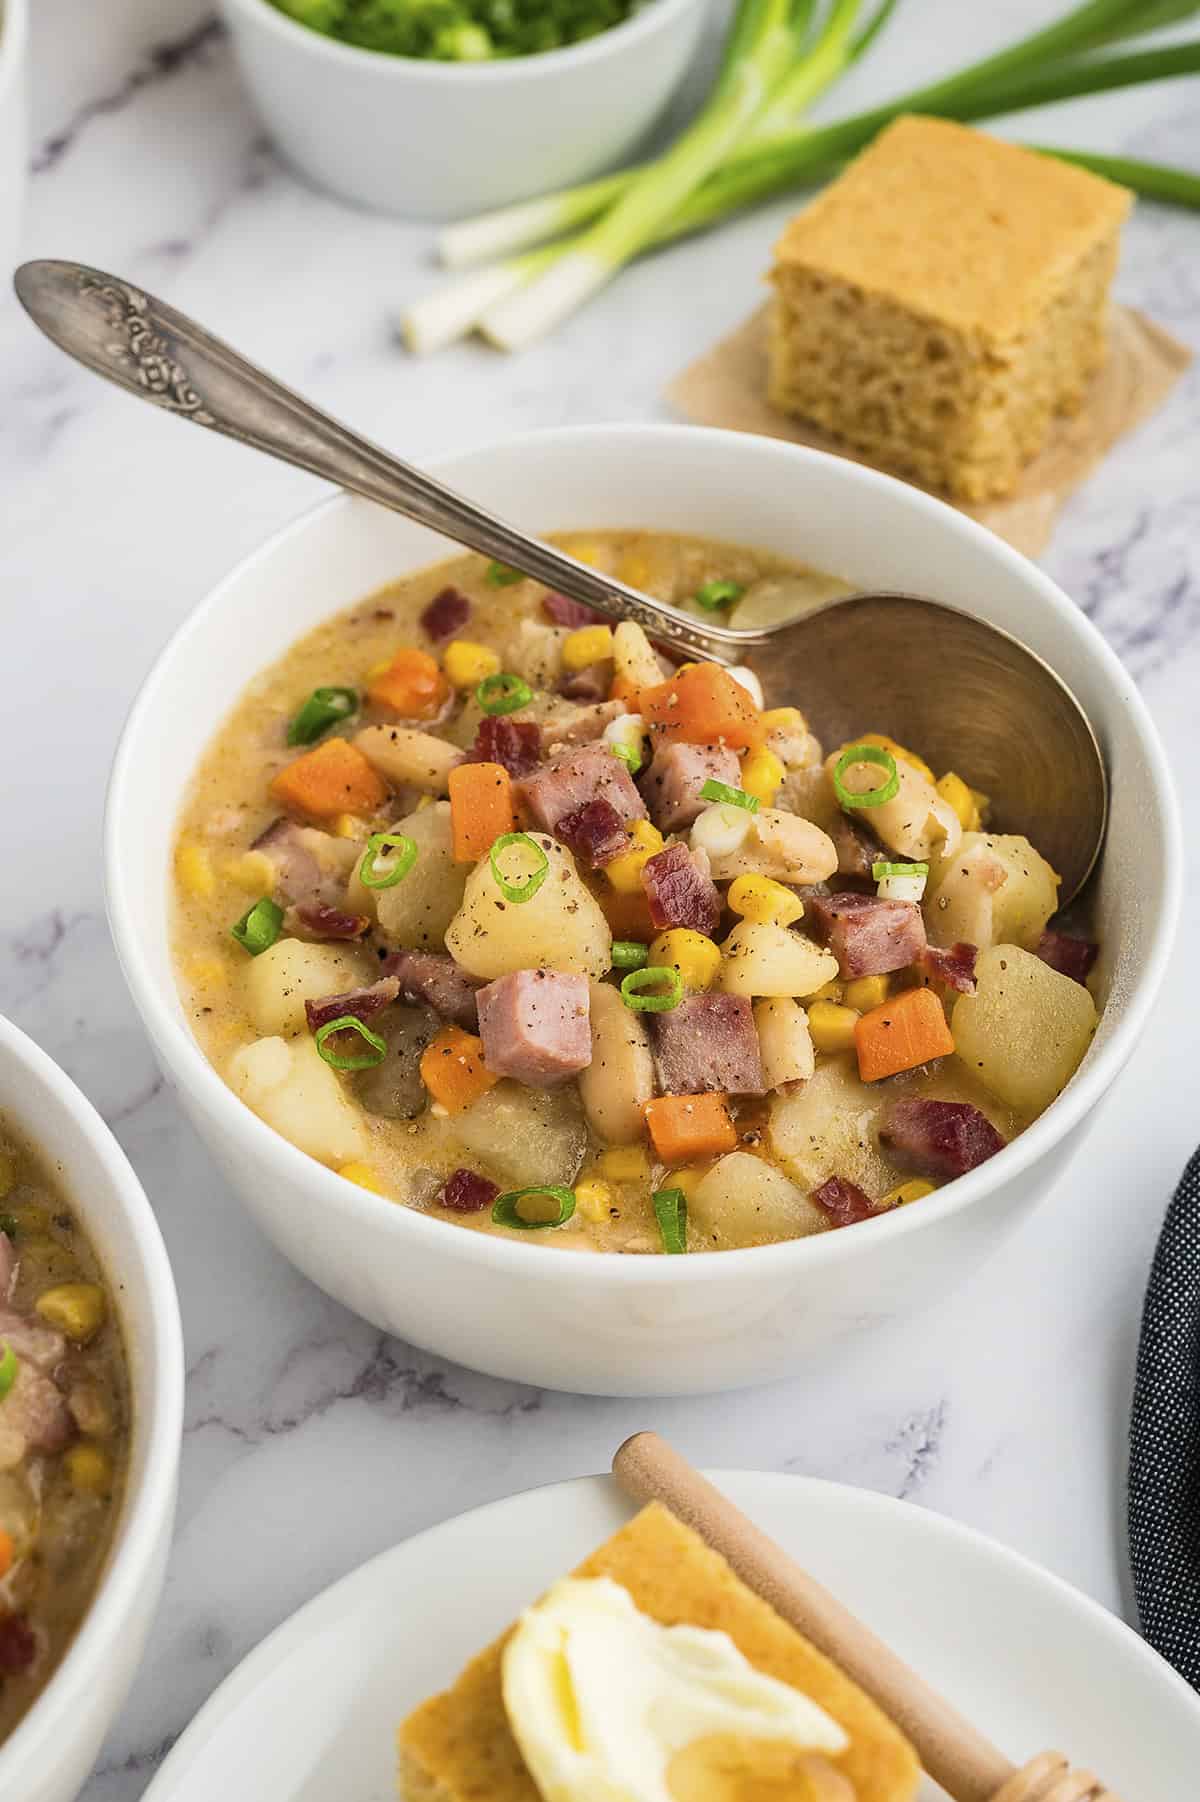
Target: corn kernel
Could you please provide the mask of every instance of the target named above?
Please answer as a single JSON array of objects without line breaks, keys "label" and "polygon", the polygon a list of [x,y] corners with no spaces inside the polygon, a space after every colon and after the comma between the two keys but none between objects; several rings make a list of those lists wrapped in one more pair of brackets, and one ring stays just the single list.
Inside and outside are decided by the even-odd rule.
[{"label": "corn kernel", "polygon": [[584,538],[567,540],[563,547],[576,561],[598,568],[604,560],[604,549],[594,541]]},{"label": "corn kernel", "polygon": [[334,835],[344,839],[365,841],[370,832],[369,823],[360,817],[349,813],[344,813],[336,817],[333,827]]},{"label": "corn kernel", "polygon": [[215,989],[224,988],[228,979],[227,967],[217,956],[197,953],[188,958],[186,967],[189,980],[198,988]]},{"label": "corn kernel", "polygon": [[613,633],[611,627],[604,625],[592,625],[579,628],[569,633],[562,646],[563,663],[568,670],[580,671],[594,664],[610,660],[613,656]]},{"label": "corn kernel", "polygon": [[604,1177],[613,1182],[627,1182],[648,1181],[650,1176],[650,1162],[645,1148],[637,1144],[624,1146],[613,1146],[604,1151],[599,1161],[599,1166]]},{"label": "corn kernel", "polygon": [[848,741],[840,747],[836,755],[840,755],[853,745],[866,744],[888,751],[896,760],[904,762],[915,769],[933,785],[935,780],[932,770],[920,757],[888,736],[880,733],[866,732]]},{"label": "corn kernel", "polygon": [[845,984],[839,979],[832,979],[819,989],[809,998],[809,1002],[822,1001],[828,1001],[840,1004],[843,1000]]},{"label": "corn kernel", "polygon": [[431,794],[425,793],[420,796],[417,802],[415,811],[419,813],[436,804],[435,803],[435,797]]},{"label": "corn kernel", "polygon": [[629,551],[622,557],[619,567],[619,577],[625,585],[644,592],[650,589],[653,577],[649,558],[641,551]]},{"label": "corn kernel", "polygon": [[889,997],[890,983],[887,975],[877,974],[853,979],[845,985],[843,998],[845,1005],[859,1012],[867,1012],[883,1003]]},{"label": "corn kernel", "polygon": [[744,874],[734,879],[727,893],[727,904],[733,912],[755,923],[771,923],[787,926],[794,923],[804,915],[804,904],[792,889],[777,881],[755,874]]},{"label": "corn kernel", "polygon": [[762,713],[759,724],[767,734],[774,731],[807,733],[808,729],[807,719],[798,708],[787,706],[767,710]]},{"label": "corn kernel", "polygon": [[190,894],[202,898],[212,895],[215,887],[215,880],[210,853],[206,847],[190,842],[184,842],[179,846],[176,859],[177,874],[182,885]]},{"label": "corn kernel", "polygon": [[650,943],[647,961],[650,966],[676,968],[686,990],[696,993],[708,990],[716,978],[721,964],[721,954],[717,945],[705,935],[692,929],[674,928],[661,933]]},{"label": "corn kernel", "polygon": [[966,783],[954,771],[948,771],[936,784],[937,792],[952,808],[964,831],[973,831],[979,829],[979,810],[972,792]]},{"label": "corn kernel", "polygon": [[685,1199],[689,1199],[700,1183],[712,1167],[710,1163],[699,1165],[686,1166],[672,1169],[664,1186],[682,1189]]},{"label": "corn kernel", "polygon": [[975,829],[982,829],[986,824],[991,805],[990,796],[983,792],[972,788],[970,793],[975,806]]},{"label": "corn kernel", "polygon": [[361,1161],[353,1161],[340,1167],[338,1174],[345,1179],[365,1189],[377,1194],[386,1195],[387,1191],[378,1175],[370,1165]]},{"label": "corn kernel", "polygon": [[609,1219],[613,1203],[612,1191],[605,1182],[596,1180],[585,1180],[578,1183],[575,1188],[576,1201],[579,1212],[590,1223],[599,1224]]},{"label": "corn kernel", "polygon": [[827,1001],[816,1001],[808,1008],[808,1020],[811,1038],[815,1050],[824,1054],[835,1054],[851,1049],[854,1044],[854,1028],[860,1016],[856,1010]]},{"label": "corn kernel", "polygon": [[488,676],[498,673],[501,667],[501,661],[497,653],[489,647],[471,641],[455,640],[447,646],[443,659],[443,671],[453,687],[461,690],[475,687]]},{"label": "corn kernel", "polygon": [[640,819],[633,821],[629,828],[630,833],[638,847],[646,850],[653,854],[664,849],[664,836],[649,820]]},{"label": "corn kernel", "polygon": [[629,895],[640,894],[642,889],[641,877],[643,868],[650,857],[663,848],[663,835],[647,820],[637,820],[629,828],[637,849],[620,855],[605,866],[605,873],[612,886],[620,893]]},{"label": "corn kernel", "polygon": [[103,1289],[95,1283],[69,1283],[50,1288],[40,1295],[35,1304],[35,1312],[50,1325],[58,1329],[75,1343],[85,1343],[99,1331],[107,1316],[107,1301]]},{"label": "corn kernel", "polygon": [[885,1195],[876,1205],[878,1209],[883,1209],[915,1202],[934,1192],[936,1185],[926,1179],[916,1178],[899,1185]]},{"label": "corn kernel", "polygon": [[102,1447],[84,1442],[72,1446],[64,1455],[63,1464],[69,1482],[75,1491],[93,1495],[105,1495],[111,1490],[113,1479],[113,1465],[111,1457]]},{"label": "corn kernel", "polygon": [[259,897],[272,892],[275,884],[275,869],[270,859],[262,852],[250,850],[231,860],[225,866],[224,875],[247,893]]},{"label": "corn kernel", "polygon": [[783,763],[775,753],[764,746],[750,752],[745,758],[741,768],[740,785],[744,791],[758,799],[761,804],[769,806],[773,804],[786,772]]}]

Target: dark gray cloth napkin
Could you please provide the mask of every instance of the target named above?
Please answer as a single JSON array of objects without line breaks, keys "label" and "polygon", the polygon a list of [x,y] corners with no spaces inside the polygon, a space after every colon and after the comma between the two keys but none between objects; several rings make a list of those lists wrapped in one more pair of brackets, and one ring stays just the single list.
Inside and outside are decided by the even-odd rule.
[{"label": "dark gray cloth napkin", "polygon": [[1166,1214],[1152,1266],[1142,1319],[1130,1429],[1128,1528],[1133,1579],[1140,1624],[1145,1637],[1195,1688],[1200,1689],[1200,1150],[1191,1159]]}]

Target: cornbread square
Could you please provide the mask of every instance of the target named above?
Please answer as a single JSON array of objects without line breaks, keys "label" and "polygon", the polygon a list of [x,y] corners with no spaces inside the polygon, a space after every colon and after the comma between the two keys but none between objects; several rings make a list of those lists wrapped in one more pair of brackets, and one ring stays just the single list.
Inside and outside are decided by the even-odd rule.
[{"label": "cornbread square", "polygon": [[[919,1779],[918,1760],[908,1742],[869,1697],[738,1578],[724,1559],[662,1506],[653,1502],[581,1564],[572,1575],[582,1578],[608,1577],[626,1589],[639,1609],[662,1625],[690,1624],[727,1632],[751,1664],[809,1696],[841,1724],[851,1743],[836,1765],[854,1786],[855,1802],[909,1802]],[[512,1628],[467,1665],[452,1688],[420,1705],[399,1728],[400,1792],[411,1802],[540,1802],[538,1791],[525,1766],[504,1712],[501,1683],[501,1659]]]},{"label": "cornbread square", "polygon": [[1044,446],[1054,415],[1079,410],[1090,377],[1107,355],[1108,294],[1118,257],[1120,228],[1132,204],[1130,192],[1082,169],[944,120],[911,115],[894,121],[786,230],[775,251],[768,398],[781,410],[816,423],[874,461],[959,499],[977,501],[1010,493],[1023,466]]}]

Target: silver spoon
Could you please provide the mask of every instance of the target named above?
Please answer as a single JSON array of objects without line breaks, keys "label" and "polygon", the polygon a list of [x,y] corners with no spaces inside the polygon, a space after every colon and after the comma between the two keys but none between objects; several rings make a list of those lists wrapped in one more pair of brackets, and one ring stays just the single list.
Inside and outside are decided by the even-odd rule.
[{"label": "silver spoon", "polygon": [[279,458],[401,513],[612,618],[636,620],[654,636],[689,655],[754,669],[770,705],[798,704],[824,743],[836,744],[870,728],[917,747],[936,769],[955,768],[991,797],[994,827],[1026,833],[1061,875],[1060,903],[1065,906],[1085,883],[1099,853],[1107,816],[1107,781],[1099,744],[1078,700],[1046,664],[1011,636],[953,607],[909,595],[874,593],[833,598],[793,621],[747,632],[702,620],[652,599],[508,524],[350,430],[278,382],[178,311],[119,278],[71,261],[28,262],[15,273],[16,292],[30,316],[54,343],[95,372],[169,411]]}]

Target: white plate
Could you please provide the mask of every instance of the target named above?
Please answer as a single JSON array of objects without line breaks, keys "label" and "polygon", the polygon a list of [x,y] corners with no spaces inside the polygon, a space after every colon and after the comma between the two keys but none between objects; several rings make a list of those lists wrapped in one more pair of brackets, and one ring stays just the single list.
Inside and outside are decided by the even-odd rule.
[{"label": "white plate", "polygon": [[[723,1472],[715,1478],[726,1493],[873,1626],[1018,1762],[1053,1745],[1098,1772],[1131,1802],[1195,1802],[1200,1755],[1200,1703],[1187,1685],[1122,1622],[1054,1577],[983,1537],[914,1505],[830,1483],[776,1474]],[[478,1509],[419,1535],[373,1560],[302,1609],[250,1655],[213,1696],[170,1754],[143,1802],[209,1802],[224,1795],[262,1802],[395,1802],[395,1726],[416,1703],[441,1687],[528,1602],[618,1527],[630,1512],[610,1478],[592,1478],[544,1488]]]}]

